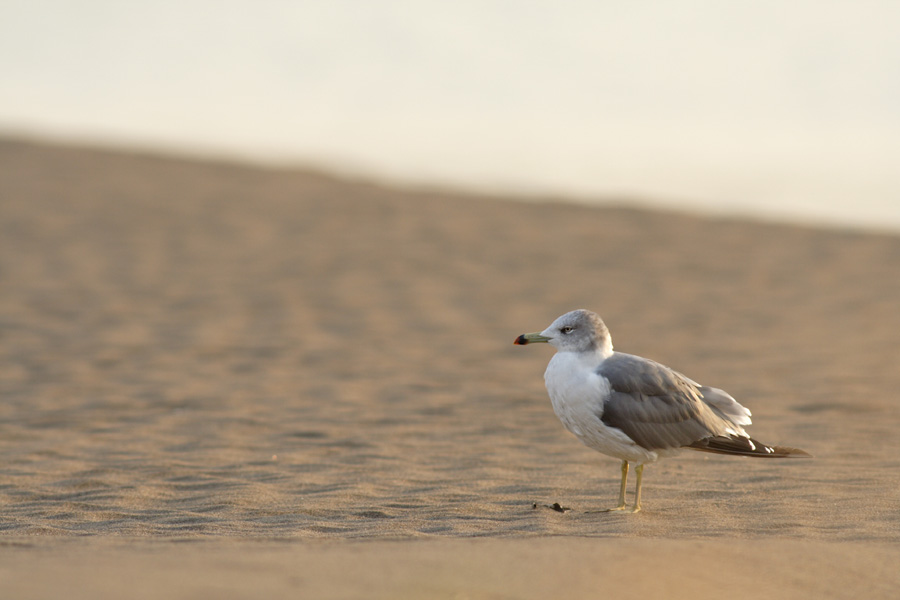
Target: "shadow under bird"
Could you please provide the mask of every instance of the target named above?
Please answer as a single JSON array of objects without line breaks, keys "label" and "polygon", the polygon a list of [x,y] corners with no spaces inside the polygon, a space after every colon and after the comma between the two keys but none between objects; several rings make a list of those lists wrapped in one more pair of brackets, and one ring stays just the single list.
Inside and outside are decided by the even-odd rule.
[{"label": "shadow under bird", "polygon": [[807,452],[795,448],[767,445],[749,437],[743,427],[751,424],[751,412],[723,390],[702,385],[663,365],[645,358],[614,351],[609,331],[600,317],[591,311],[580,309],[561,315],[543,332],[520,335],[513,344],[548,343],[558,349],[546,368],[544,378],[554,411],[564,426],[589,448],[622,460],[619,504],[607,511],[626,510],[626,487],[629,464],[634,464],[637,479],[632,513],[641,510],[641,486],[644,465],[673,454],[684,448],[720,454],[768,458],[811,457]]}]

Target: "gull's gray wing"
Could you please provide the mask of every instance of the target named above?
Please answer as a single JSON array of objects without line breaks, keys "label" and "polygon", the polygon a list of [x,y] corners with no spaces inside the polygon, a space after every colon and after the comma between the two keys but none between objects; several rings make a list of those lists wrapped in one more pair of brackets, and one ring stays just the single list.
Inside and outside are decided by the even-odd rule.
[{"label": "gull's gray wing", "polygon": [[596,373],[609,381],[612,395],[604,402],[601,419],[606,425],[620,430],[641,447],[652,450],[671,449],[689,446],[705,438],[744,436],[740,428],[723,416],[722,411],[712,407],[703,400],[705,390],[714,391],[700,385],[668,367],[644,358],[615,352],[598,367]]}]

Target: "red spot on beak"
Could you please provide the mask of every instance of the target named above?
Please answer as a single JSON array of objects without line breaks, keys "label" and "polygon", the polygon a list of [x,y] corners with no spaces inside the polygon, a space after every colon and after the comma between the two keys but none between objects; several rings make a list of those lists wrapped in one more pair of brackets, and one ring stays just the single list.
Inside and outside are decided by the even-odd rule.
[{"label": "red spot on beak", "polygon": [[524,334],[522,334],[515,339],[514,344],[515,345],[525,345],[529,343]]}]

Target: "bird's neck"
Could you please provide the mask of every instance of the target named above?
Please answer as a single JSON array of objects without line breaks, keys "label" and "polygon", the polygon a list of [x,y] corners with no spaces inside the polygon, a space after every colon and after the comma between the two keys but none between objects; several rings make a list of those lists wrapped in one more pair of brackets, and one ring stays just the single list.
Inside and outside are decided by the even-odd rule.
[{"label": "bird's neck", "polygon": [[611,355],[612,351],[606,352],[598,349],[594,351],[559,351],[552,357],[545,374],[555,374],[560,377],[564,378],[569,377],[574,373],[587,373],[594,372],[599,365]]},{"label": "bird's neck", "polygon": [[580,362],[593,362],[598,364],[608,358],[614,353],[611,344],[608,342],[600,346],[585,350],[569,350],[557,349],[557,355],[564,355],[566,360],[576,360]]}]

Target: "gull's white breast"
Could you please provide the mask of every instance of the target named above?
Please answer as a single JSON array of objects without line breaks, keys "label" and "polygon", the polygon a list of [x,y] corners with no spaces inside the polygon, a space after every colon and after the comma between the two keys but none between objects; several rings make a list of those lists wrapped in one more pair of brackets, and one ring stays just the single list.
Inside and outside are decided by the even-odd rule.
[{"label": "gull's white breast", "polygon": [[656,452],[641,448],[619,429],[608,427],[601,420],[605,400],[611,395],[609,380],[597,374],[596,370],[604,357],[591,353],[557,352],[551,359],[545,372],[544,378],[554,412],[566,428],[588,447],[605,454],[640,464],[654,462],[658,457]]}]

